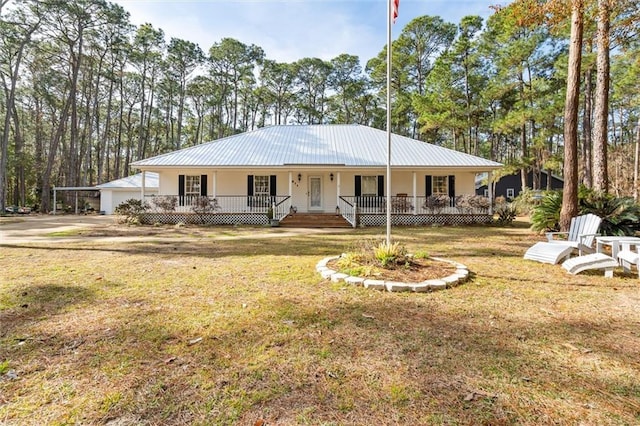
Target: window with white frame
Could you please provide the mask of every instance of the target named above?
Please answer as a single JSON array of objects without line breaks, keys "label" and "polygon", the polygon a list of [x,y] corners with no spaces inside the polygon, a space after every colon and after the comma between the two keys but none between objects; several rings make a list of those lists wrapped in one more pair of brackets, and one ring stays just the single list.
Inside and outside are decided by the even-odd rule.
[{"label": "window with white frame", "polygon": [[514,196],[514,188],[507,188],[506,191],[506,197],[509,198],[513,198]]},{"label": "window with white frame", "polygon": [[264,176],[256,175],[254,177],[254,196],[270,196],[270,177],[267,175]]},{"label": "window with white frame", "polygon": [[432,181],[432,195],[439,195],[441,194],[448,195],[448,176],[433,176]]},{"label": "window with white frame", "polygon": [[201,195],[201,175],[185,175],[185,196],[197,196]]},{"label": "window with white frame", "polygon": [[377,196],[378,187],[377,182],[377,176],[361,176],[361,190],[362,196]]}]

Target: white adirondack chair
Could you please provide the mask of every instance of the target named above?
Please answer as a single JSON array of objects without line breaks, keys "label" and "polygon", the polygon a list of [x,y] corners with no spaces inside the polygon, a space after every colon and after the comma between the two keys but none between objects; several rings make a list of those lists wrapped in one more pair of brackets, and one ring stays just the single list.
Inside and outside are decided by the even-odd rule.
[{"label": "white adirondack chair", "polygon": [[[547,232],[547,242],[541,242],[537,243],[528,249],[524,256],[525,259],[534,260],[539,262],[555,264],[568,258],[573,251],[577,250],[579,254],[595,252],[594,243],[602,219],[593,213],[572,218],[569,231],[567,232]],[[566,239],[556,239],[562,235],[566,235]]]}]

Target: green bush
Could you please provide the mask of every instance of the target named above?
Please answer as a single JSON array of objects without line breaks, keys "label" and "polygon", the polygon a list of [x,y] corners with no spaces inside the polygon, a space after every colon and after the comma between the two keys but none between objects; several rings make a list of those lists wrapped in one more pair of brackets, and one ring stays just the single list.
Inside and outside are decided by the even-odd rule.
[{"label": "green bush", "polygon": [[552,231],[559,231],[559,224],[560,212],[562,204],[562,191],[545,191],[538,205],[533,208],[530,219],[532,224],[532,229],[539,232]]},{"label": "green bush", "polygon": [[[631,197],[616,197],[610,194],[601,193],[581,187],[578,195],[579,215],[591,213],[603,218],[599,231],[602,235],[632,235],[637,229],[640,218],[640,207]],[[543,197],[538,205],[532,210],[531,217],[532,229],[539,232],[559,230],[559,220],[562,203],[562,191],[549,191],[544,193]]]}]

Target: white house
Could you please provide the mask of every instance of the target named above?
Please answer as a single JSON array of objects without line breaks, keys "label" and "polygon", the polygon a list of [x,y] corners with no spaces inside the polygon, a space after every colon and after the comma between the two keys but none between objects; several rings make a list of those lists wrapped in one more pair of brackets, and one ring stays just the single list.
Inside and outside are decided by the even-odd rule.
[{"label": "white house", "polygon": [[[133,168],[140,169],[145,177],[154,171],[158,176],[158,197],[150,197],[147,177],[140,194],[155,207],[154,212],[169,220],[167,214],[186,214],[195,212],[194,207],[209,203],[200,213],[208,213],[210,223],[263,223],[266,219],[265,213],[272,209],[275,219],[281,219],[292,213],[338,213],[355,226],[360,214],[360,224],[384,224],[387,202],[391,202],[395,224],[431,223],[442,215],[489,214],[490,208],[472,208],[474,203],[465,203],[464,197],[474,197],[476,174],[485,172],[489,173],[501,167],[500,163],[398,135],[392,134],[389,142],[386,131],[360,125],[289,125],[267,127],[131,163]],[[387,157],[390,144],[391,182],[387,174]],[[159,201],[174,200],[174,204]]]},{"label": "white house", "polygon": [[[142,187],[142,173],[137,174],[119,179],[95,186],[100,190],[100,211],[106,214],[113,214],[116,207],[120,204],[130,199],[140,199]],[[152,172],[145,172],[145,194],[154,195],[158,193],[158,173]]]}]

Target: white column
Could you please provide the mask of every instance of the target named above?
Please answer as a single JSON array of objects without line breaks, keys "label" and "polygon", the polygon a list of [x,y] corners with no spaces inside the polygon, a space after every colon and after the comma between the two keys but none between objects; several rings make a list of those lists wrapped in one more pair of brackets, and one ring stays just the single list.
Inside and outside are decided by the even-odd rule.
[{"label": "white column", "polygon": [[212,194],[213,198],[216,198],[217,196],[217,170],[213,172],[212,179],[212,186],[213,186],[212,190],[213,190]]},{"label": "white column", "polygon": [[145,189],[146,179],[146,171],[143,170],[141,174],[141,201],[144,202]]},{"label": "white column", "polygon": [[492,173],[490,170],[488,173],[488,179],[487,184],[489,200],[489,212],[492,216],[494,212],[493,209],[493,188],[492,177]]},{"label": "white column", "polygon": [[412,203],[414,207],[413,210],[413,214],[417,216],[417,176],[416,171],[412,172],[412,177],[413,183],[412,181],[413,191],[412,195],[413,197],[413,203]]},{"label": "white column", "polygon": [[336,181],[336,191],[337,195],[336,202],[337,204],[335,205],[339,205],[340,198],[341,192],[341,176],[340,172],[336,172],[336,177],[335,175]]}]

